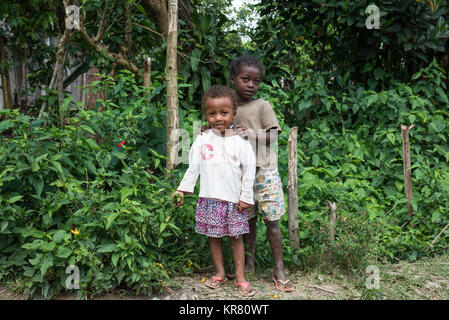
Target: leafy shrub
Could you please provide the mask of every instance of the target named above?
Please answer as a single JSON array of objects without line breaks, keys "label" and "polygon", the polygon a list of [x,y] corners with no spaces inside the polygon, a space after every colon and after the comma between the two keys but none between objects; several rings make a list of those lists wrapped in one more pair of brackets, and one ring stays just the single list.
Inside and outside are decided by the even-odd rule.
[{"label": "leafy shrub", "polygon": [[[0,204],[2,208],[0,216],[0,278],[4,281],[18,281],[26,297],[37,296],[49,298],[65,288],[66,267],[74,265],[80,269],[80,296],[104,292],[120,286],[131,288],[139,293],[159,288],[170,272],[191,268],[196,255],[188,255],[198,244],[196,238],[185,235],[180,231],[192,226],[193,205],[186,205],[183,214],[174,211],[170,195],[179,178],[178,170],[164,179],[163,156],[159,153],[165,143],[165,115],[161,105],[151,104],[144,97],[142,89],[133,84],[133,77],[123,72],[116,79],[106,78],[93,85],[98,89],[106,91],[107,96],[116,98],[101,102],[101,110],[84,110],[70,106],[69,100],[65,101],[65,114],[70,116],[62,129],[54,125],[40,126],[45,120],[34,121],[29,117],[14,111],[1,111],[7,119],[1,123],[1,130],[11,130],[8,139],[2,136],[0,148]],[[121,141],[126,141],[120,148]]]}]

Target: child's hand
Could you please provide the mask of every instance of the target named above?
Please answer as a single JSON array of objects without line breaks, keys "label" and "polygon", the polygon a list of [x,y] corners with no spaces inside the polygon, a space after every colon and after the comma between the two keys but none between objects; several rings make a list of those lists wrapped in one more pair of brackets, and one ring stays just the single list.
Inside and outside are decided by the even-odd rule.
[{"label": "child's hand", "polygon": [[234,132],[242,137],[246,140],[248,140],[248,135],[247,128],[244,127],[239,125],[237,125],[233,127]]},{"label": "child's hand", "polygon": [[251,206],[251,205],[244,202],[240,200],[239,201],[237,205],[237,210],[240,214],[241,213],[245,210]]},{"label": "child's hand", "polygon": [[210,129],[211,129],[211,128],[210,124],[208,124],[201,127],[200,135],[201,134]]},{"label": "child's hand", "polygon": [[175,204],[175,208],[177,208],[183,204],[184,194],[182,191],[178,191],[178,190],[171,195]]}]

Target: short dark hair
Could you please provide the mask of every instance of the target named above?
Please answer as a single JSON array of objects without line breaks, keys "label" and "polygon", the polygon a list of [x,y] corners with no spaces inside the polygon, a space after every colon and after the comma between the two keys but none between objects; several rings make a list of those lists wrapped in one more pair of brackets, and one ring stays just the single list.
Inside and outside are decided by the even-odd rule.
[{"label": "short dark hair", "polygon": [[210,98],[217,98],[228,97],[231,101],[233,108],[234,111],[238,110],[237,109],[237,98],[235,93],[234,90],[229,87],[220,85],[215,85],[211,87],[210,87],[204,95],[202,101],[202,110],[204,114],[207,100]]},{"label": "short dark hair", "polygon": [[232,61],[229,68],[230,74],[230,76],[235,77],[239,74],[240,70],[243,65],[252,66],[257,67],[255,68],[259,69],[263,76],[265,70],[263,65],[258,59],[253,56],[245,55],[243,55],[238,57],[233,60]]}]

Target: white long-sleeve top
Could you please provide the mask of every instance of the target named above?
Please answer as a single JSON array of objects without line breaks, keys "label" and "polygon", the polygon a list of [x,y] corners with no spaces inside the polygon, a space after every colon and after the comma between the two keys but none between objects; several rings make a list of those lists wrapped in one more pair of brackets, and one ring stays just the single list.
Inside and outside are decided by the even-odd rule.
[{"label": "white long-sleeve top", "polygon": [[199,197],[218,199],[236,203],[240,200],[249,204],[254,204],[253,195],[253,187],[256,169],[256,160],[250,143],[239,135],[235,135],[226,137],[219,136],[210,129],[202,134],[197,136],[191,147],[189,154],[189,166],[177,190],[185,192],[193,193],[199,175],[200,177],[200,190]]}]

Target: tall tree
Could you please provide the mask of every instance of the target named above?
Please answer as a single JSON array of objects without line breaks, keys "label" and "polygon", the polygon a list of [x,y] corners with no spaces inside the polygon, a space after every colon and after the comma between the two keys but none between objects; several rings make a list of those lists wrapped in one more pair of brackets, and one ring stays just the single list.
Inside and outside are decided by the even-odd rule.
[{"label": "tall tree", "polygon": [[166,64],[167,94],[167,160],[166,167],[170,170],[174,169],[177,162],[177,157],[178,153],[176,149],[178,141],[179,116],[178,113],[178,96],[177,73],[177,22],[178,0],[169,0],[168,29],[167,55]]}]

